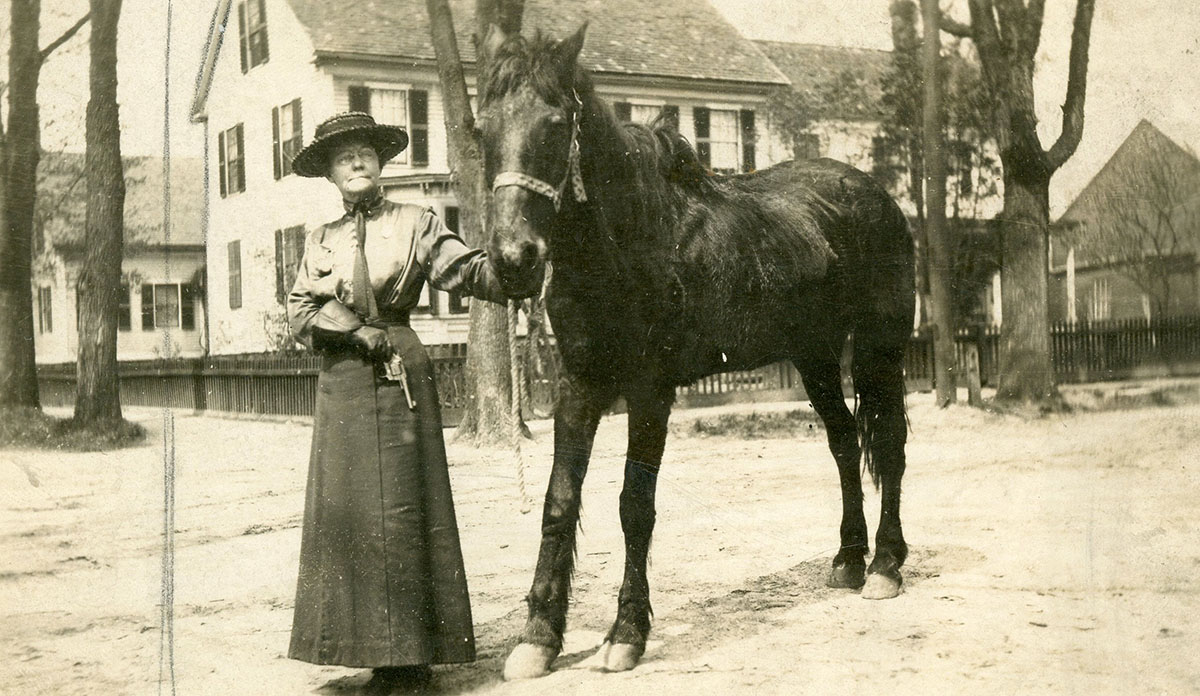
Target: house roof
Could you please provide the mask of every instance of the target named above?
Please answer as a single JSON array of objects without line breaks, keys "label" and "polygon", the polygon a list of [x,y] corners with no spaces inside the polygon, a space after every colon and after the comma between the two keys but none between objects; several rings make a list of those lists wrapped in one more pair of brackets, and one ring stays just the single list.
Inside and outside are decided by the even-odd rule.
[{"label": "house roof", "polygon": [[891,53],[883,50],[772,41],[756,41],[764,52],[791,82],[792,89],[808,97],[817,118],[849,120],[879,120],[885,117],[882,100],[884,79],[891,64]]},{"label": "house roof", "polygon": [[1146,195],[1152,192],[1143,190],[1153,170],[1161,167],[1182,178],[1183,185],[1197,193],[1190,201],[1186,201],[1188,210],[1179,212],[1195,216],[1200,208],[1200,161],[1196,156],[1173,141],[1147,120],[1143,119],[1134,128],[1059,219],[1060,224],[1084,223],[1096,219],[1112,209],[1108,202],[1116,198],[1138,200],[1139,194]]},{"label": "house roof", "polygon": [[[523,20],[523,31],[529,35],[538,30],[562,38],[575,31],[584,20],[588,22],[587,38],[579,62],[592,73],[735,82],[785,86],[789,81],[754,42],[744,38],[704,0],[527,0]],[[287,0],[302,25],[307,29],[318,58],[366,57],[422,63],[436,61],[424,0],[364,0],[352,3],[330,3],[325,0]],[[463,63],[474,63],[474,0],[450,0]],[[215,37],[230,0],[222,0],[214,16],[205,62],[198,79],[193,114],[201,113],[211,77],[211,65],[221,44]]]},{"label": "house roof", "polygon": [[[126,193],[124,211],[124,239],[126,248],[131,250],[168,244],[172,246],[203,244],[203,161],[196,158],[172,158],[170,178],[170,241],[166,239],[163,227],[164,194],[162,160],[156,157],[124,157]],[[83,248],[85,237],[86,201],[85,155],[81,153],[43,152],[40,158],[37,187],[38,194],[35,212],[35,222],[48,246],[63,250]]]}]

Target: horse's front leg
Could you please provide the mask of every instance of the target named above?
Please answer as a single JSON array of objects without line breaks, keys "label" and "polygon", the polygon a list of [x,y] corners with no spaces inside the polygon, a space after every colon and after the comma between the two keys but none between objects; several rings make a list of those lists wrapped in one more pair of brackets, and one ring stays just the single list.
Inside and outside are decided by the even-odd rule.
[{"label": "horse's front leg", "polygon": [[617,617],[601,649],[607,671],[623,671],[632,669],[643,654],[650,627],[651,610],[647,572],[648,553],[655,520],[655,497],[657,478],[665,443],[669,413],[674,397],[674,389],[668,385],[628,394],[628,446],[623,488],[620,497],[620,518],[626,546],[624,577],[619,595]]},{"label": "horse's front leg", "polygon": [[554,459],[543,510],[541,543],[532,588],[527,598],[529,614],[521,640],[507,659],[504,670],[504,679],[532,678],[545,675],[555,657],[561,651],[575,550],[576,532],[580,509],[580,494],[600,416],[615,398],[616,388],[590,385],[578,380],[562,381],[555,416],[554,439]]}]

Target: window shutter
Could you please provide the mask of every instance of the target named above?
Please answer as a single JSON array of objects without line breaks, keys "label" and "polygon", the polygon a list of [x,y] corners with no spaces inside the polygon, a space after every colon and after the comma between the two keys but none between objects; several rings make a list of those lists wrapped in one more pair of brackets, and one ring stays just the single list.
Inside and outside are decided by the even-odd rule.
[{"label": "window shutter", "polygon": [[141,287],[141,304],[142,330],[154,330],[154,292],[153,285],[144,283]]},{"label": "window shutter", "polygon": [[228,242],[227,249],[228,275],[228,293],[229,305],[231,309],[239,309],[242,304],[241,292],[242,288],[241,279],[240,246],[240,240]]},{"label": "window shutter", "polygon": [[709,109],[705,107],[695,107],[693,110],[693,123],[695,132],[696,146],[698,158],[703,166],[707,168],[711,168],[711,146],[708,141],[710,133],[710,128]]},{"label": "window shutter", "polygon": [[669,104],[662,107],[662,114],[663,122],[673,129],[678,131],[680,123],[680,112],[678,106]]},{"label": "window shutter", "polygon": [[128,284],[123,283],[120,288],[119,293],[120,293],[118,305],[118,330],[123,331],[131,331],[131,321],[130,288]]},{"label": "window shutter", "polygon": [[429,162],[428,117],[428,92],[424,90],[410,90],[408,94],[409,98],[409,110],[411,145],[411,161],[414,166],[426,166]]},{"label": "window shutter", "polygon": [[281,179],[282,169],[281,161],[282,159],[282,150],[280,136],[280,130],[279,107],[272,107],[273,151],[274,176],[275,180]]},{"label": "window shutter", "polygon": [[238,173],[238,187],[237,191],[242,192],[246,190],[245,167],[245,154],[243,135],[243,125],[239,123],[236,127],[236,137],[237,149],[239,157],[236,164]]},{"label": "window shutter", "polygon": [[227,194],[227,163],[226,154],[225,131],[218,133],[219,174],[219,189],[220,197],[224,198]]},{"label": "window shutter", "polygon": [[354,111],[366,113],[370,113],[370,91],[368,87],[360,85],[352,85],[348,87],[348,107],[350,111]]},{"label": "window shutter", "polygon": [[248,72],[248,43],[246,21],[246,8],[244,2],[239,2],[238,7],[238,21],[240,52],[240,66],[243,73]]},{"label": "window shutter", "polygon": [[618,120],[622,122],[630,122],[632,109],[630,102],[614,102],[613,105],[614,112]]},{"label": "window shutter", "polygon": [[186,330],[195,330],[195,288],[190,284],[182,284],[181,289],[181,329]]},{"label": "window shutter", "polygon": [[277,229],[275,232],[275,260],[276,282],[276,299],[279,304],[283,304],[285,297],[285,288],[284,245],[283,230]]},{"label": "window shutter", "polygon": [[756,170],[756,142],[755,111],[746,109],[740,111],[739,120],[742,138],[742,172],[750,172]]}]

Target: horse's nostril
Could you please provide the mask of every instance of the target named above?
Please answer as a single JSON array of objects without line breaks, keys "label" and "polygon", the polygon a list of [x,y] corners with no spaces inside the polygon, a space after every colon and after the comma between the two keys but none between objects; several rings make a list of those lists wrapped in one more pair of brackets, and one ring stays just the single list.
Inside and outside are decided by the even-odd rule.
[{"label": "horse's nostril", "polygon": [[536,244],[527,242],[522,244],[512,246],[505,250],[503,254],[503,260],[509,266],[515,269],[523,271],[535,267],[538,260],[538,250]]}]

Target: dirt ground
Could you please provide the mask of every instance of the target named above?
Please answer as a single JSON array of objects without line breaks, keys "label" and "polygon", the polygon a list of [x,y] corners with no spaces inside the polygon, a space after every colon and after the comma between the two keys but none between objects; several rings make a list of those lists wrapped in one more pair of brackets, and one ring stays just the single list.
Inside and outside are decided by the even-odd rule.
[{"label": "dirt ground", "polygon": [[[588,661],[613,618],[623,557],[616,505],[626,429],[622,416],[603,421],[584,493],[584,519],[567,644],[550,677],[528,682],[502,683],[501,663],[519,632],[538,542],[540,496],[549,469],[550,423],[534,422],[527,476],[535,511],[523,514],[512,455],[451,444],[452,475],[475,616],[479,662],[435,671],[439,692],[536,695],[657,693],[910,694],[922,693],[1177,694],[1200,693],[1200,548],[1195,543],[1200,519],[1200,405],[1151,406],[1040,417],[992,414],[964,407],[936,410],[930,394],[909,396],[911,428],[903,512],[910,552],[903,595],[876,603],[823,584],[835,548],[840,509],[836,471],[819,428],[785,439],[671,436],[662,470],[650,578],[656,619],[647,653],[635,671],[617,674],[597,672]],[[127,414],[150,428],[149,445],[100,455],[0,450],[0,692],[15,694],[354,694],[367,671],[313,666],[285,659],[298,557],[309,424],[173,415],[176,506],[172,594],[163,590],[164,412],[141,410]],[[165,641],[160,607],[167,593],[174,607],[173,646]],[[676,411],[674,422],[711,417],[713,410]],[[733,406],[739,412],[797,408],[799,404]],[[873,529],[879,497],[867,486],[868,519]]]}]

